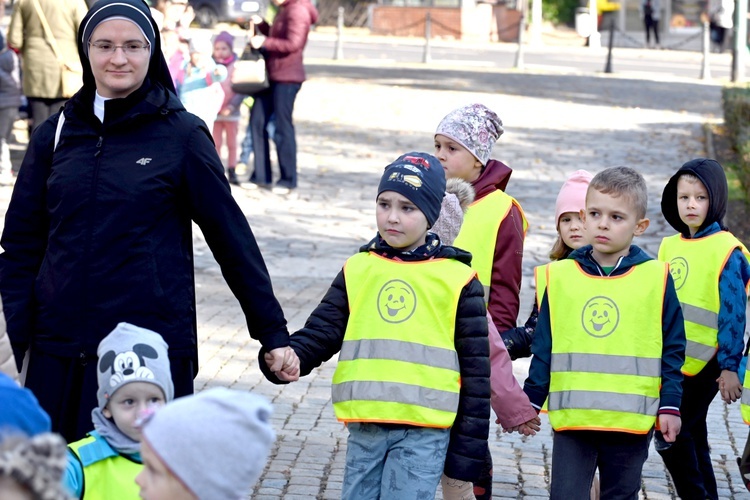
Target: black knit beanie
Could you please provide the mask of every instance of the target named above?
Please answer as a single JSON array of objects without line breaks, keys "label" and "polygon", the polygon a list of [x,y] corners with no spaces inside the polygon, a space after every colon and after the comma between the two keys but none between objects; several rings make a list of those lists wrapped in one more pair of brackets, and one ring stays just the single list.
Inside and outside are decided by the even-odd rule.
[{"label": "black knit beanie", "polygon": [[378,195],[385,191],[393,191],[404,196],[417,206],[424,214],[430,227],[434,224],[440,213],[442,201],[446,190],[446,182],[444,170],[438,159],[427,153],[411,152],[403,155],[386,167],[378,188]]}]

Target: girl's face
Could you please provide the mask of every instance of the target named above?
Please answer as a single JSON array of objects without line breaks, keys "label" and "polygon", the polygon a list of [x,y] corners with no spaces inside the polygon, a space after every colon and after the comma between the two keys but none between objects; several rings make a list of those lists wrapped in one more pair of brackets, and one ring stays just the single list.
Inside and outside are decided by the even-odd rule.
[{"label": "girl's face", "polygon": [[434,141],[435,156],[439,159],[445,171],[446,178],[458,178],[468,182],[472,182],[478,178],[482,170],[482,164],[476,157],[463,146],[457,142],[441,134],[435,134]]},{"label": "girl's face", "polygon": [[228,44],[222,41],[214,43],[213,58],[218,61],[223,61],[227,59],[231,56],[231,49]]},{"label": "girl's face", "polygon": [[584,237],[583,222],[578,212],[565,212],[560,216],[558,224],[558,231],[562,240],[565,245],[574,250],[580,248],[588,243]]}]

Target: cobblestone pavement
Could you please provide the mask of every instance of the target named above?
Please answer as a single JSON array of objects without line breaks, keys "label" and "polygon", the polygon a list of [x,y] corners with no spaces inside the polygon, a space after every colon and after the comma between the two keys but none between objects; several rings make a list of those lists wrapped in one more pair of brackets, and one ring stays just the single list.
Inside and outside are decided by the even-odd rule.
[{"label": "cobblestone pavement", "polygon": [[[308,61],[309,78],[298,96],[295,112],[299,149],[300,185],[295,196],[283,197],[263,191],[232,187],[259,241],[291,331],[301,327],[348,256],[375,234],[374,198],[381,169],[400,154],[412,150],[431,151],[433,130],[445,113],[458,106],[479,100],[498,112],[507,128],[492,154],[515,169],[507,190],[523,205],[530,223],[525,252],[521,322],[531,310],[533,266],[544,263],[555,234],[553,219],[555,197],[566,175],[580,167],[594,172],[610,166],[629,165],[641,170],[649,184],[651,227],[638,242],[654,256],[661,238],[671,232],[658,211],[661,191],[671,173],[689,158],[705,155],[703,124],[721,119],[719,84],[685,80],[651,81],[620,74],[616,76],[526,73],[459,68],[434,70],[416,66],[382,67]],[[340,497],[347,432],[334,418],[330,400],[330,381],[337,361],[331,360],[297,383],[278,387],[264,380],[257,366],[258,343],[249,338],[240,307],[232,296],[198,230],[195,237],[201,365],[196,390],[223,385],[264,395],[273,401],[278,439],[267,467],[252,494],[252,499],[330,499]],[[532,438],[504,434],[493,424],[490,441],[495,466],[494,498],[547,498],[551,454],[551,431],[545,416],[543,432]],[[749,498],[734,462],[748,435],[737,405],[726,406],[717,398],[709,412],[712,455],[722,498]],[[660,457],[652,451],[644,469],[642,499],[675,498]],[[529,360],[518,360],[513,367],[520,382],[525,378]],[[10,188],[0,188],[0,203],[7,204]]]}]

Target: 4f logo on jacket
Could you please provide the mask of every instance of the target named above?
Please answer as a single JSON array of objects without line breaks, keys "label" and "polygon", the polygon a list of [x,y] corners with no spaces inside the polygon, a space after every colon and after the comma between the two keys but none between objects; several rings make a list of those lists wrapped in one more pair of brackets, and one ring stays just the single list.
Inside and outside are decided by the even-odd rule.
[{"label": "4f logo on jacket", "polygon": [[136,161],[137,164],[144,165],[144,166],[150,162],[151,162],[152,158],[148,158],[144,157]]}]

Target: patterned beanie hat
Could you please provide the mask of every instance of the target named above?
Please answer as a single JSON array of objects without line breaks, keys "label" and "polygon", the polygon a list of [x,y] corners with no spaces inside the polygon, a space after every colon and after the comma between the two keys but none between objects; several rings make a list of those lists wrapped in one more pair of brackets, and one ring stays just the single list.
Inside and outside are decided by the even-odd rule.
[{"label": "patterned beanie hat", "polygon": [[113,331],[102,340],[98,347],[98,389],[97,394],[99,409],[103,410],[112,395],[123,385],[134,382],[147,382],[158,386],[164,394],[166,403],[174,398],[174,389],[170,369],[167,344],[158,333],[126,323],[119,323]]},{"label": "patterned beanie hat", "polygon": [[445,172],[438,159],[428,153],[411,152],[401,156],[392,163],[386,167],[378,188],[378,195],[385,191],[393,191],[399,193],[414,203],[425,216],[431,228],[439,216],[446,186]]},{"label": "patterned beanie hat", "polygon": [[459,143],[470,152],[485,166],[490,157],[493,146],[504,131],[502,122],[497,114],[482,104],[472,104],[454,110],[444,117],[438,126],[435,135],[442,135]]},{"label": "patterned beanie hat", "polygon": [[72,498],[64,488],[62,480],[67,462],[67,451],[66,444],[61,436],[48,432],[31,437],[12,436],[5,439],[0,446],[0,478],[9,478],[30,491],[34,499],[43,500],[67,500]]}]

